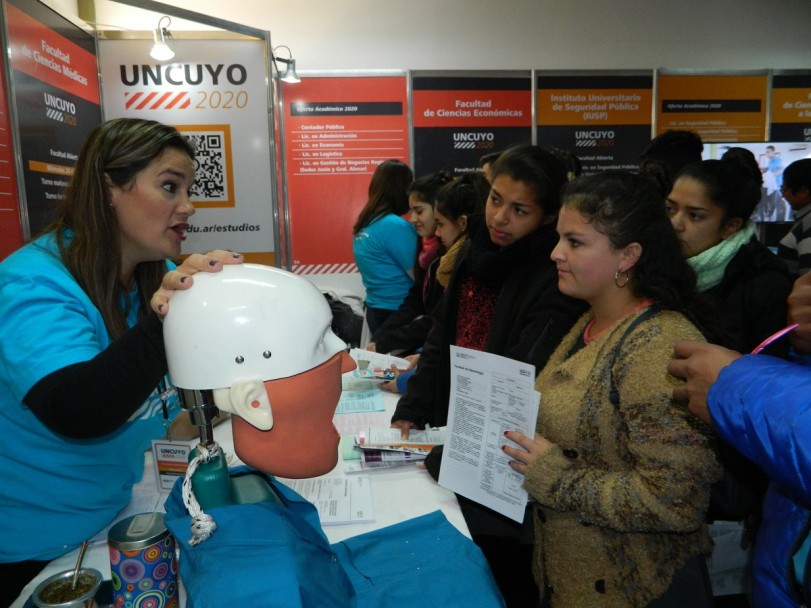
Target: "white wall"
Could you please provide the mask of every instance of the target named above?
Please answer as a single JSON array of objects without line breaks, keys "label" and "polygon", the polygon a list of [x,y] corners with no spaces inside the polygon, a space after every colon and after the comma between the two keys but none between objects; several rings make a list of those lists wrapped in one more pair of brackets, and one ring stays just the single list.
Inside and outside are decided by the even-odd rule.
[{"label": "white wall", "polygon": [[[654,68],[737,69],[811,69],[811,0],[415,0],[174,0],[165,3],[271,32],[273,45],[286,44],[292,49],[299,71],[407,69],[649,69]],[[157,25],[156,15],[107,0],[95,0],[97,22],[116,24],[132,29],[149,30]],[[174,19],[172,27],[179,30],[200,29]],[[75,4],[75,0],[55,0],[63,4]]]},{"label": "white wall", "polygon": [[[271,32],[272,43],[291,47],[299,73],[356,70],[461,69],[652,69],[656,68],[728,70],[753,69],[811,69],[811,0],[322,0],[171,0],[166,4]],[[104,30],[113,25],[148,35],[161,16],[108,0],[95,0],[96,20]],[[363,293],[358,275],[328,275],[309,277],[322,288]],[[77,0],[44,0],[65,14],[78,14]],[[171,28],[182,38],[182,32],[205,28],[173,17]]]}]

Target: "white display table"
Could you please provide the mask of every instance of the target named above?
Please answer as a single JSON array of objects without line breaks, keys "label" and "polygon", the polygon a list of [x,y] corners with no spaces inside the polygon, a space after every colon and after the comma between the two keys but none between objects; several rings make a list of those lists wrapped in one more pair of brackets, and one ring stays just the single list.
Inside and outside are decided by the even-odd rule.
[{"label": "white display table", "polygon": [[[470,536],[454,494],[438,485],[425,470],[414,464],[388,469],[378,469],[367,472],[371,479],[376,521],[372,523],[327,526],[323,528],[328,539],[332,543],[441,509],[449,522],[464,534]],[[55,573],[74,568],[78,554],[78,549],[52,561],[37,577],[29,582],[11,608],[23,608],[39,582]],[[108,549],[105,542],[98,542],[88,546],[83,565],[101,570],[105,580],[110,578],[110,569]],[[397,401],[397,395],[383,392],[386,411],[368,415],[375,425],[387,426]],[[215,439],[226,453],[233,453],[230,420],[214,428]],[[156,484],[153,458],[151,452],[145,454],[145,472],[141,484]],[[327,476],[344,474],[344,462],[340,457],[337,466]],[[185,606],[185,593],[181,585],[181,606]],[[340,413],[336,417],[336,425],[341,429]]]}]

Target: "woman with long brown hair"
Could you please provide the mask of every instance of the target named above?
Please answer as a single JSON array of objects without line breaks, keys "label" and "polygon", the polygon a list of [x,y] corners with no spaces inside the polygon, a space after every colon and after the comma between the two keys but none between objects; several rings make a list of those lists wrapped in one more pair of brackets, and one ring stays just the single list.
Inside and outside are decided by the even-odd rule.
[{"label": "woman with long brown hair", "polygon": [[418,235],[413,225],[403,217],[409,210],[408,190],[413,180],[413,172],[406,164],[398,160],[386,160],[377,167],[370,182],[367,201],[360,213],[353,228],[353,254],[365,288],[366,322],[372,335],[386,319],[398,309],[414,282],[413,267],[418,245]]},{"label": "woman with long brown hair", "polygon": [[145,452],[181,410],[176,397],[165,397],[167,368],[160,317],[150,310],[150,297],[157,313],[165,314],[171,290],[190,287],[195,271],[219,271],[224,263],[239,263],[241,255],[223,251],[191,255],[177,270],[172,260],[178,258],[193,210],[188,192],[194,178],[194,150],[174,127],[139,119],[114,119],[94,129],[83,144],[63,207],[49,230],[8,257],[0,266],[0,433],[3,439],[0,461],[4,481],[0,486],[0,569],[3,581],[0,605],[10,605],[24,585],[51,560],[72,550],[104,528],[131,499],[132,486],[142,478]]}]

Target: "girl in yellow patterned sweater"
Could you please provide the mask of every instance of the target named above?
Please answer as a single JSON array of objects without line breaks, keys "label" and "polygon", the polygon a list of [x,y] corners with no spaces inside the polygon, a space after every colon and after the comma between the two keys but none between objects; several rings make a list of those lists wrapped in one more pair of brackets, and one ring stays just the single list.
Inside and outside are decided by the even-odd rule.
[{"label": "girl in yellow patterned sweater", "polygon": [[670,399],[676,380],[666,372],[675,340],[704,340],[697,326],[695,278],[681,256],[679,245],[656,189],[642,177],[628,173],[610,172],[578,179],[567,186],[557,227],[561,239],[551,255],[558,268],[560,291],[586,301],[592,307],[568,333],[537,378],[536,388],[542,393],[535,438],[508,430],[504,451],[512,458],[511,467],[525,476],[524,486],[535,502],[535,575],[546,604],[552,608],[673,606],[712,607],[712,594],[706,581],[703,557],[712,547],[704,521],[710,486],[720,475],[706,429]]}]

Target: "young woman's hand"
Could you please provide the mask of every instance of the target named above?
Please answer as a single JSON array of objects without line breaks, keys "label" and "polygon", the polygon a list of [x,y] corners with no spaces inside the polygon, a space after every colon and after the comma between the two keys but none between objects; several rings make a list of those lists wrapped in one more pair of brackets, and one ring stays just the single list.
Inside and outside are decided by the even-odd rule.
[{"label": "young woman's hand", "polygon": [[396,365],[392,364],[390,369],[394,375],[393,379],[382,384],[380,388],[383,390],[397,394],[400,392],[397,385],[397,379],[400,373],[414,369],[416,366],[420,356],[419,354],[406,356],[406,359],[410,364],[404,369],[397,368]]},{"label": "young woman's hand", "polygon": [[525,475],[528,469],[535,460],[546,453],[553,445],[550,441],[537,433],[531,438],[518,431],[505,431],[504,436],[511,441],[519,445],[521,447],[515,447],[509,444],[502,445],[502,451],[513,459],[509,463],[513,470]]},{"label": "young woman's hand", "polygon": [[241,264],[244,260],[243,254],[222,250],[215,250],[204,254],[193,254],[187,257],[177,268],[166,273],[163,278],[161,286],[153,295],[150,301],[151,308],[158,316],[163,317],[167,314],[169,307],[169,301],[174,291],[188,289],[193,283],[192,276],[198,272],[219,272],[225,264]]},{"label": "young woman's hand", "polygon": [[414,429],[418,429],[418,427],[415,423],[405,420],[396,420],[391,423],[391,428],[399,428],[401,432],[401,439],[408,439],[410,430]]}]

